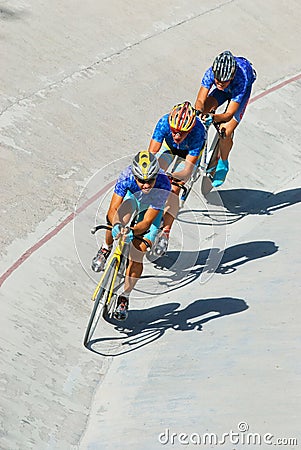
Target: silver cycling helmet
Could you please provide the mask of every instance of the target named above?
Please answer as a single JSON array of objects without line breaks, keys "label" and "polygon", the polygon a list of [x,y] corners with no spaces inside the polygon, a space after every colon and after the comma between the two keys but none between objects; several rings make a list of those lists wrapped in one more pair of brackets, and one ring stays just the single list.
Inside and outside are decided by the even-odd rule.
[{"label": "silver cycling helmet", "polygon": [[214,73],[214,77],[219,81],[223,82],[231,80],[234,76],[236,69],[236,61],[233,55],[230,51],[225,51],[221,53],[214,59],[212,67],[213,73]]},{"label": "silver cycling helmet", "polygon": [[148,151],[141,151],[136,154],[134,158],[131,166],[133,175],[142,181],[142,180],[146,182],[152,179],[156,178],[159,171],[159,164],[157,158],[153,154]]}]

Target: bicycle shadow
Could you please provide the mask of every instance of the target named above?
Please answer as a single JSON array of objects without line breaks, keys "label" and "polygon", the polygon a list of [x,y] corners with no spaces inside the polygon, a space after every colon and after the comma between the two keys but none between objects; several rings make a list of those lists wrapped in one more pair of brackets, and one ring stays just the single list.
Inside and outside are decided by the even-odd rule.
[{"label": "bicycle shadow", "polygon": [[[213,248],[194,252],[182,251],[168,251],[166,255],[156,260],[153,264],[155,269],[162,271],[162,274],[142,275],[140,278],[144,280],[142,284],[144,288],[136,287],[136,290],[145,294],[154,294],[156,287],[160,288],[159,294],[169,292],[181,288],[198,279],[204,273],[217,273],[222,275],[226,275],[234,272],[241,266],[247,263],[275,254],[279,247],[272,241],[252,241],[231,246],[225,249]],[[150,286],[149,291],[145,288],[145,279],[149,281]]]},{"label": "bicycle shadow", "polygon": [[210,192],[206,198],[208,203],[215,206],[223,204],[227,211],[233,215],[237,215],[240,219],[246,215],[271,215],[276,211],[287,207],[297,203],[301,202],[301,188],[295,188],[273,194],[272,192],[252,189],[235,189],[221,190],[217,192]]},{"label": "bicycle shadow", "polygon": [[[113,357],[122,355],[133,351],[150,344],[160,338],[169,330],[180,331],[202,331],[203,325],[210,321],[229,315],[240,313],[250,308],[245,301],[239,298],[225,297],[220,298],[199,299],[190,304],[183,309],[179,309],[180,303],[169,303],[156,306],[141,310],[130,310],[128,319],[124,322],[119,322],[113,319],[108,322],[114,326],[114,330],[124,334],[124,336],[115,336],[98,338],[91,341],[89,347],[90,350],[102,356],[109,356]],[[107,348],[98,348],[107,345]]]},{"label": "bicycle shadow", "polygon": [[[193,223],[199,225],[212,225],[216,226],[234,223],[248,215],[271,215],[276,211],[292,205],[301,202],[301,188],[294,188],[274,194],[273,192],[251,189],[230,189],[226,190],[212,191],[206,195],[207,205],[219,207],[216,209],[209,207],[205,209],[193,210],[185,210],[179,211],[177,220],[184,223]],[[201,220],[197,221],[196,214],[201,214]],[[192,221],[189,216],[187,212],[194,214]]]}]

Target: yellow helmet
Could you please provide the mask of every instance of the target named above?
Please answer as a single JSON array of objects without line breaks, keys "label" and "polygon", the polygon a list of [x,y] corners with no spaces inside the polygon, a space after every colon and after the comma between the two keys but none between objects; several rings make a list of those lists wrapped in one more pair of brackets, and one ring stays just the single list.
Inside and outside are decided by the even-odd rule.
[{"label": "yellow helmet", "polygon": [[152,179],[156,178],[159,171],[159,164],[157,158],[153,154],[148,151],[141,151],[136,154],[134,158],[131,166],[133,175],[137,178],[146,182]]},{"label": "yellow helmet", "polygon": [[195,124],[196,118],[196,113],[190,102],[186,101],[186,102],[179,104],[175,105],[169,115],[169,124],[172,129],[179,131],[190,131]]}]

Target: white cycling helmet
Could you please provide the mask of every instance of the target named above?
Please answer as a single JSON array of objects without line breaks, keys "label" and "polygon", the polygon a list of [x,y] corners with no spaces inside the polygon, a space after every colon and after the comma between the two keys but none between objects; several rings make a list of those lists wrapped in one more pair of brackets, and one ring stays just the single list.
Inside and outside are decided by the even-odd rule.
[{"label": "white cycling helmet", "polygon": [[225,51],[221,53],[214,59],[212,66],[212,68],[214,75],[214,77],[219,81],[223,82],[231,80],[234,76],[236,69],[236,65],[237,67],[236,61],[233,55],[230,51]]},{"label": "white cycling helmet", "polygon": [[139,180],[147,182],[148,181],[156,178],[159,171],[159,164],[157,158],[153,154],[148,151],[141,151],[136,154],[134,158],[131,166],[133,175],[139,179]]}]

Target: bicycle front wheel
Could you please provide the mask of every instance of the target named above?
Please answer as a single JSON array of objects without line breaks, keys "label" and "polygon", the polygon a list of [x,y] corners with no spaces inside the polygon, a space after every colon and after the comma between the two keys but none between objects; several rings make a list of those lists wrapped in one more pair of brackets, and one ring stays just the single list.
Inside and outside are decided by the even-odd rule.
[{"label": "bicycle front wheel", "polygon": [[209,149],[209,154],[211,151],[211,156],[206,170],[206,174],[202,177],[201,190],[202,194],[205,196],[211,191],[212,187],[212,180],[214,176],[217,163],[218,163],[219,139],[219,136],[217,132],[212,143],[210,151]]},{"label": "bicycle front wheel", "polygon": [[97,294],[95,298],[93,307],[86,330],[84,338],[84,346],[87,347],[92,338],[100,318],[104,313],[107,307],[108,300],[111,300],[111,295],[112,291],[114,282],[114,277],[116,266],[118,263],[118,259],[113,259],[110,263],[109,267],[106,270],[102,281]]},{"label": "bicycle front wheel", "polygon": [[186,189],[186,193],[183,192],[182,195],[180,193],[179,205],[180,209],[183,209],[186,201],[189,195],[193,188],[194,183],[199,179],[201,173],[199,167],[196,167],[193,172],[190,178],[185,184]]},{"label": "bicycle front wheel", "polygon": [[115,259],[115,263],[110,266],[110,270],[112,271],[112,284],[110,290],[111,294],[108,296],[103,309],[103,315],[104,319],[110,322],[113,318],[117,302],[117,296],[118,298],[117,292],[118,290],[124,282],[124,278],[128,260],[127,256],[124,255],[128,253],[128,247],[121,256],[119,262]]}]

